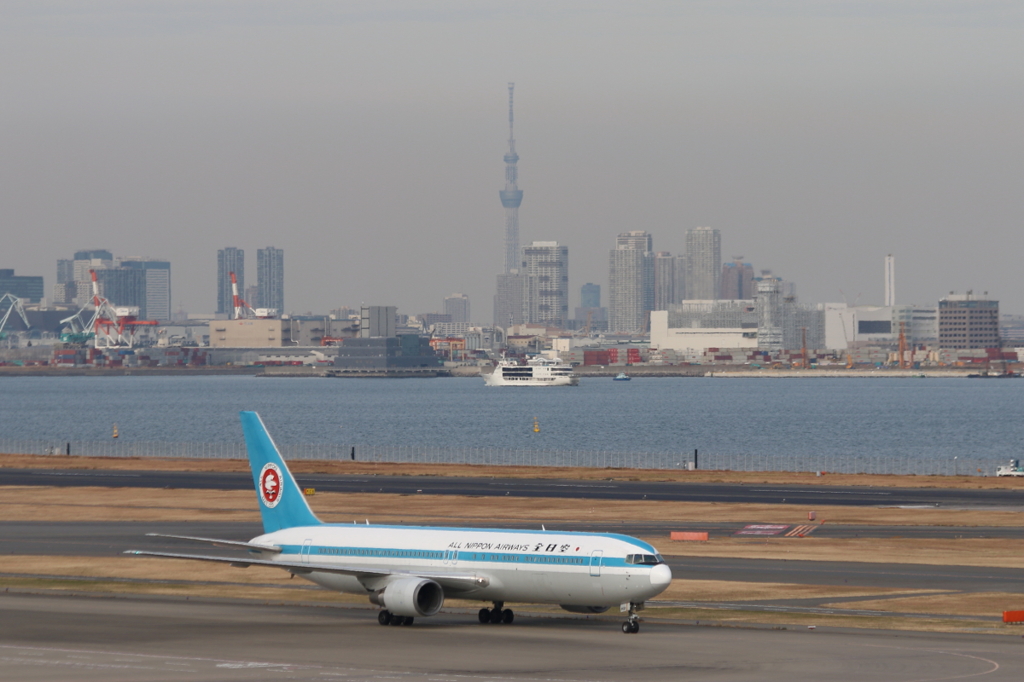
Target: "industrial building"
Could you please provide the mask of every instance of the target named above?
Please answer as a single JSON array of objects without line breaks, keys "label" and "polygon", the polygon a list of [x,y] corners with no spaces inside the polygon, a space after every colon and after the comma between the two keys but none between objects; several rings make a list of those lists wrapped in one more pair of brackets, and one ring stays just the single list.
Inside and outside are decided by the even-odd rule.
[{"label": "industrial building", "polygon": [[740,301],[687,301],[672,305],[665,311],[652,311],[651,316],[651,330],[650,343],[652,348],[680,351],[692,351],[710,348],[758,348],[758,311],[754,300]]},{"label": "industrial building", "polygon": [[431,346],[428,338],[412,335],[401,336],[345,339],[341,346],[336,349],[337,353],[332,365],[334,369],[345,373],[378,372],[392,370],[434,372],[443,367],[443,363]]},{"label": "industrial building", "polygon": [[999,302],[985,297],[977,297],[969,290],[965,295],[950,294],[947,298],[940,299],[938,307],[938,324],[939,346],[944,349],[975,349],[996,348],[1000,347],[999,330]]}]

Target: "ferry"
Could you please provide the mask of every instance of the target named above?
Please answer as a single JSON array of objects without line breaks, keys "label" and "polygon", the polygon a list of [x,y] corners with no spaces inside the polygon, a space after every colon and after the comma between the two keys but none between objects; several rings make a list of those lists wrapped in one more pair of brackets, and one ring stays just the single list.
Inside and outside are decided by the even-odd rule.
[{"label": "ferry", "polygon": [[491,386],[577,386],[580,379],[574,373],[571,365],[563,363],[557,358],[548,358],[541,356],[536,356],[529,359],[524,365],[513,359],[503,358],[497,363],[492,373],[482,375],[486,385]]}]

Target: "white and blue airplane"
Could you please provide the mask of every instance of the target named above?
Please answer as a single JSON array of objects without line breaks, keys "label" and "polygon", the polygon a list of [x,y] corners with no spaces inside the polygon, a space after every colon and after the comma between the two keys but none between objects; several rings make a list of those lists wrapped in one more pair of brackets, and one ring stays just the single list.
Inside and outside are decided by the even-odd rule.
[{"label": "white and blue airplane", "polygon": [[321,522],[313,513],[257,412],[241,412],[241,420],[265,533],[247,542],[170,535],[153,535],[248,550],[246,558],[128,550],[131,555],[230,563],[235,567],[266,566],[283,569],[330,590],[367,596],[371,602],[382,607],[377,620],[382,625],[411,625],[415,617],[433,616],[441,610],[445,597],[492,602],[493,607],[479,609],[479,623],[512,623],[514,615],[505,602],[557,604],[569,612],[597,614],[616,606],[629,615],[622,625],[623,633],[639,632],[639,612],[647,601],[664,591],[671,584],[672,572],[652,545],[628,536],[616,534],[441,527],[329,524]]}]

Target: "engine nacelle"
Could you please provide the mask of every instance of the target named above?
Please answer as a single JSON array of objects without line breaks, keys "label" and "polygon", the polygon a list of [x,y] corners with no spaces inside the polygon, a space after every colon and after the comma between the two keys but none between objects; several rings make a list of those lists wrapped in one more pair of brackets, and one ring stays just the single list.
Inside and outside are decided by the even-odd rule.
[{"label": "engine nacelle", "polygon": [[443,605],[444,598],[443,587],[433,580],[421,578],[403,578],[387,584],[385,589],[370,596],[370,601],[384,607],[395,615],[414,617],[419,616],[432,616],[438,613]]},{"label": "engine nacelle", "polygon": [[566,605],[564,604],[559,607],[569,612],[587,614],[598,614],[603,613],[609,609],[609,606],[594,606],[572,605]]}]

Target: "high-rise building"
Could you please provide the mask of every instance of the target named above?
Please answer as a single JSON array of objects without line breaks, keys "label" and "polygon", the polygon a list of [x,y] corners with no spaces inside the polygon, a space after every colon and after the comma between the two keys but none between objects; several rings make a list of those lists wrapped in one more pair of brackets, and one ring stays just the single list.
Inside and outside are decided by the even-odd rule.
[{"label": "high-rise building", "polygon": [[895,258],[891,254],[885,257],[884,306],[889,307],[895,306]]},{"label": "high-rise building", "polygon": [[95,271],[100,294],[116,307],[137,307],[141,316],[146,300],[146,283],[145,272],[141,269],[130,267],[112,267],[96,270]]},{"label": "high-rise building", "polygon": [[523,320],[522,316],[524,280],[519,273],[521,258],[519,243],[519,233],[518,210],[523,197],[523,191],[518,189],[518,179],[517,164],[519,157],[515,150],[515,143],[513,131],[513,103],[514,83],[509,83],[509,126],[508,151],[503,158],[506,164],[505,179],[505,188],[498,193],[505,213],[504,258],[504,272],[497,277],[494,305],[494,325],[504,329],[513,324],[521,324]]},{"label": "high-rise building", "polygon": [[754,270],[751,264],[742,261],[743,256],[735,256],[733,262],[723,264],[721,272],[721,280],[719,290],[719,298],[723,300],[750,300],[755,297],[754,276]]},{"label": "high-rise building", "polygon": [[497,289],[494,299],[494,325],[503,329],[523,323],[523,293],[525,277],[519,274],[517,269],[508,274],[497,275]]},{"label": "high-rise building", "polygon": [[601,289],[599,284],[587,283],[581,286],[581,308],[597,308],[601,307]]},{"label": "high-rise building", "polygon": [[653,254],[654,284],[654,295],[653,310],[667,310],[669,305],[680,302],[675,300],[675,259],[670,252],[660,251]]},{"label": "high-rise building", "polygon": [[470,302],[467,295],[460,293],[455,293],[444,299],[444,312],[451,316],[451,323],[468,323],[471,321],[470,314]]},{"label": "high-rise building", "polygon": [[523,249],[522,273],[525,285],[523,291],[524,317],[526,322],[561,328],[566,328],[568,319],[568,247],[553,241],[536,241]]},{"label": "high-rise building", "polygon": [[700,227],[685,231],[685,255],[686,259],[685,278],[686,299],[691,300],[715,300],[719,298],[719,287],[722,264],[721,259],[721,238],[719,230],[708,227]]},{"label": "high-rise building", "polygon": [[66,284],[74,281],[74,259],[58,259],[57,264],[57,275],[56,284]]},{"label": "high-rise building", "polygon": [[643,231],[634,231],[620,234],[617,238],[615,249],[610,252],[609,271],[609,331],[636,333],[643,332],[647,327],[647,317],[654,304],[654,274],[651,235]]},{"label": "high-rise building", "polygon": [[686,259],[685,254],[679,254],[675,256],[674,279],[675,289],[673,299],[675,303],[679,303],[687,299],[685,287]]},{"label": "high-rise building", "polygon": [[233,247],[228,247],[218,250],[217,289],[217,313],[231,315],[234,309],[231,279],[229,275],[233,272],[236,276],[239,292],[245,292],[245,273],[244,250]]},{"label": "high-rise building", "polygon": [[272,247],[257,250],[257,281],[259,304],[261,308],[273,309],[281,313],[285,312],[284,303],[284,261],[283,250]]},{"label": "high-rise building", "polygon": [[996,348],[1000,347],[999,330],[999,301],[986,298],[975,297],[971,290],[964,295],[951,295],[939,300],[938,315],[939,347],[943,349],[969,349]]},{"label": "high-rise building", "polygon": [[44,280],[42,276],[15,276],[15,269],[0,269],[0,296],[9,293],[28,302],[38,303],[44,296]]},{"label": "high-rise building", "polygon": [[142,319],[166,321],[171,319],[171,267],[168,261],[155,260],[146,258],[133,258],[120,260],[120,267],[141,270],[143,274],[144,295],[140,307],[140,315]]}]

